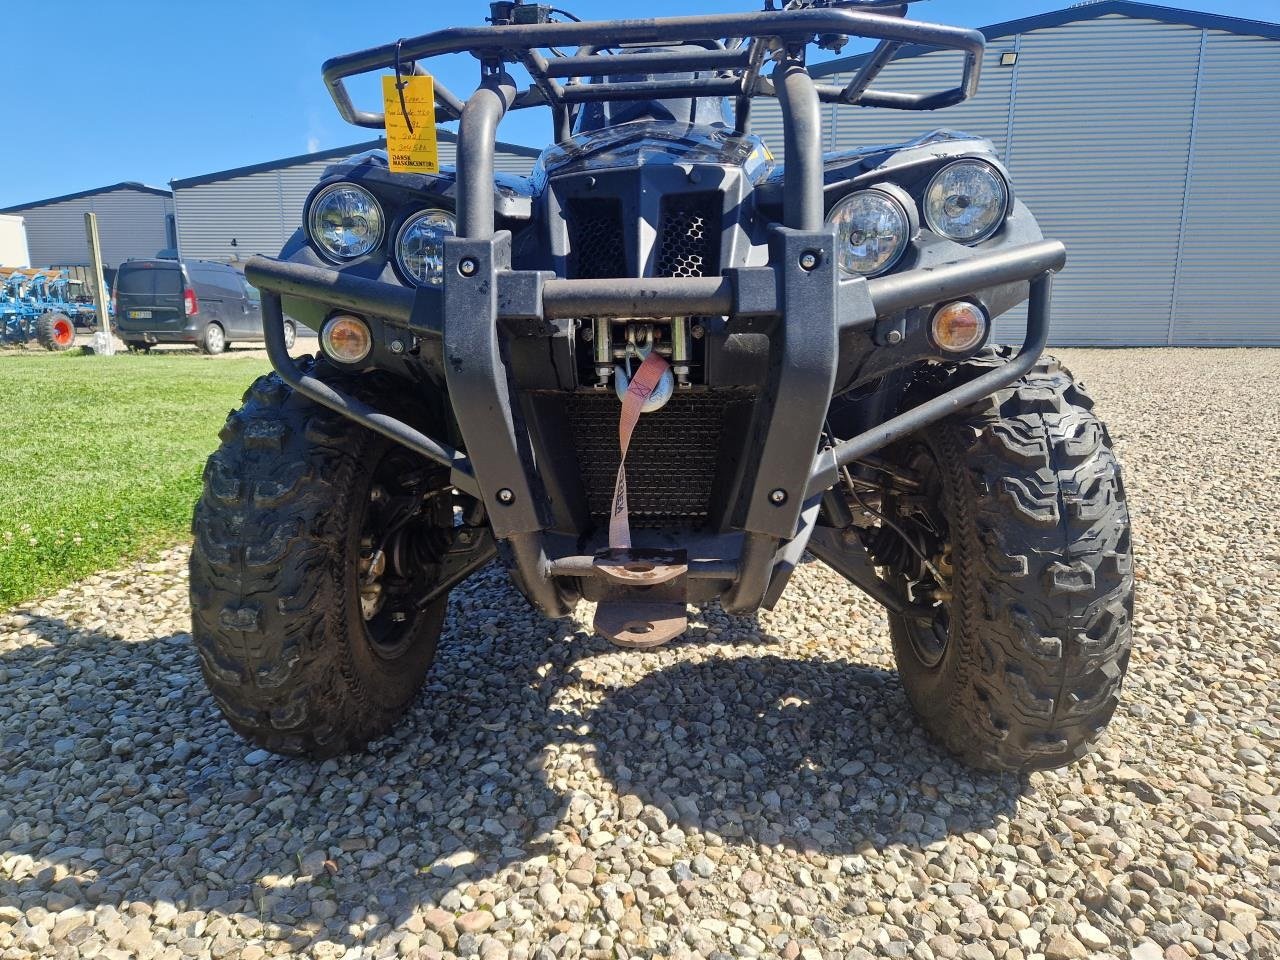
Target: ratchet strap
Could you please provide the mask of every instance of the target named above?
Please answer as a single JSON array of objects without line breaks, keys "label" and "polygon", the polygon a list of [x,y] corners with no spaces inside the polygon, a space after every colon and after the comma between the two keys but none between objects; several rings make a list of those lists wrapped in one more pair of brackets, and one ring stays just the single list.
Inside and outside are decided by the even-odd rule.
[{"label": "ratchet strap", "polygon": [[614,549],[629,549],[631,545],[628,517],[625,464],[630,440],[645,403],[657,387],[668,366],[667,361],[654,349],[644,360],[630,382],[623,399],[619,426],[620,458],[609,523],[609,546]]}]

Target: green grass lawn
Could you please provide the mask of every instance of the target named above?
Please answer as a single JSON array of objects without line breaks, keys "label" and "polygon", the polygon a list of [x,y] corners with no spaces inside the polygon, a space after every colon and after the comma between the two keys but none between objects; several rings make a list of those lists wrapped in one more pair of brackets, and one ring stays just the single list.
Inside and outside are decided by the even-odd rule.
[{"label": "green grass lawn", "polygon": [[217,443],[218,430],[251,381],[268,367],[261,358],[207,358],[194,354],[119,355],[109,358],[87,355],[22,352],[0,354],[0,498],[0,609],[187,536],[193,504],[199,495],[203,463]]}]

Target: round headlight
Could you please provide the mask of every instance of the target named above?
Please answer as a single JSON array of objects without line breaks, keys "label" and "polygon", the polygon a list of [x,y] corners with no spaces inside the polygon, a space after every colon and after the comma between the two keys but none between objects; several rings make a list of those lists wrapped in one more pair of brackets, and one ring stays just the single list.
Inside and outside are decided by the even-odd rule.
[{"label": "round headlight", "polygon": [[959,160],[941,169],[931,180],[926,190],[924,208],[926,222],[934,231],[950,239],[967,244],[977,243],[990,237],[1004,220],[1008,205],[1008,189],[1003,177],[992,165],[979,160]]},{"label": "round headlight", "polygon": [[835,205],[826,219],[836,227],[836,247],[838,264],[846,274],[869,277],[882,273],[892,267],[903,255],[910,239],[911,227],[907,212],[899,201],[884,191],[870,189],[851,194]]},{"label": "round headlight", "polygon": [[418,285],[441,284],[443,275],[445,238],[456,235],[456,221],[453,215],[443,210],[429,209],[416,214],[405,221],[398,233],[395,248],[396,262],[407,278]]},{"label": "round headlight", "polygon": [[338,314],[328,319],[321,330],[320,343],[326,354],[339,361],[347,363],[358,363],[368,356],[372,348],[372,335],[367,323],[359,317],[345,314]]},{"label": "round headlight", "polygon": [[308,217],[308,226],[311,238],[324,252],[335,259],[347,260],[366,255],[382,241],[384,220],[381,208],[372,194],[357,185],[343,182],[334,184],[321,190],[312,201]]}]

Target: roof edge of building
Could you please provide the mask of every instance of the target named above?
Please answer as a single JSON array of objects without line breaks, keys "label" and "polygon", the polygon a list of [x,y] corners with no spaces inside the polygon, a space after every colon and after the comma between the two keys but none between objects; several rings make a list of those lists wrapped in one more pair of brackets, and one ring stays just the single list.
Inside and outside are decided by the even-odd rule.
[{"label": "roof edge of building", "polygon": [[[1220,30],[1241,35],[1280,40],[1280,23],[1241,18],[1131,0],[1099,0],[1093,3],[1085,3],[1050,12],[1002,22],[977,28],[990,41],[1030,31],[1117,15],[1138,19],[1154,20],[1165,23]],[[823,76],[858,68],[869,55],[864,53],[813,65],[811,72],[816,76]],[[893,60],[907,59],[936,51],[938,48],[915,44],[902,46]]]},{"label": "roof edge of building", "polygon": [[[290,167],[316,161],[341,158],[365,151],[385,147],[385,138],[377,138],[372,140],[229,169],[191,177],[171,180],[169,185],[175,190],[182,189]],[[539,156],[541,151],[532,147],[498,141],[495,146],[502,151],[532,158]],[[439,129],[437,133],[438,138],[447,142],[456,142],[457,134],[452,131]]]},{"label": "roof edge of building", "polygon": [[122,190],[130,190],[168,198],[172,198],[172,190],[148,185],[134,181],[124,181],[119,183],[14,205],[0,208],[0,213],[13,213],[58,203],[71,201]]}]

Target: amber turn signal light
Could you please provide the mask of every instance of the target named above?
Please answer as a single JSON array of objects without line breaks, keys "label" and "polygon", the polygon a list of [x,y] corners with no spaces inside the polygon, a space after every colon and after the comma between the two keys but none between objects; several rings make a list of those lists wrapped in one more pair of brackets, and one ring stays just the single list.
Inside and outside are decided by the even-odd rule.
[{"label": "amber turn signal light", "polygon": [[372,347],[372,336],[368,325],[360,318],[352,315],[338,314],[327,320],[322,329],[320,340],[325,353],[334,360],[345,363],[358,363],[367,357]]},{"label": "amber turn signal light", "polygon": [[934,314],[931,324],[932,339],[938,347],[948,352],[963,353],[971,351],[984,340],[987,330],[987,320],[981,308],[968,301],[956,301],[943,306]]}]

